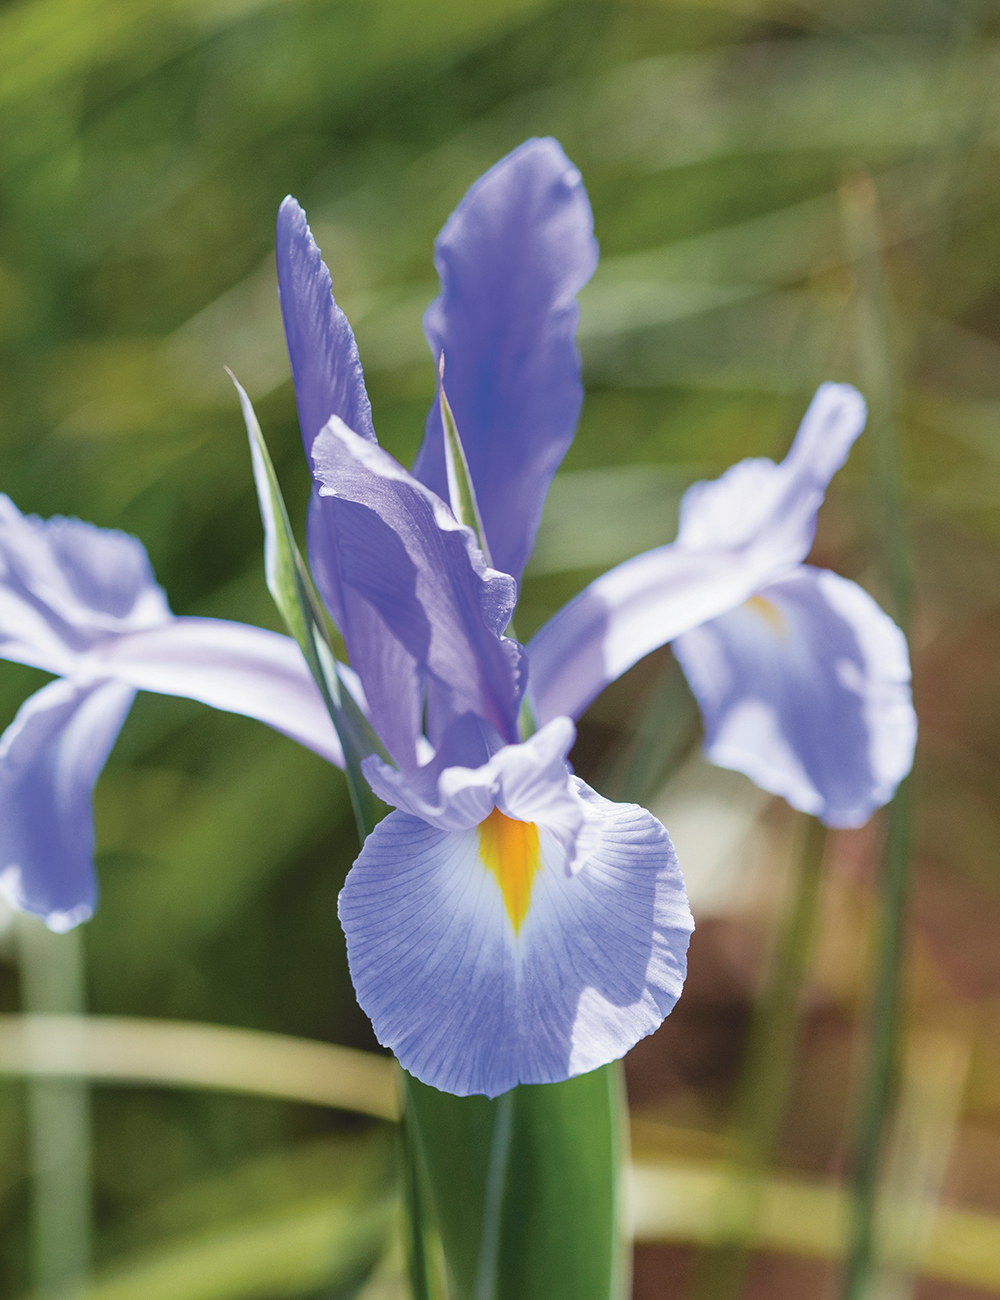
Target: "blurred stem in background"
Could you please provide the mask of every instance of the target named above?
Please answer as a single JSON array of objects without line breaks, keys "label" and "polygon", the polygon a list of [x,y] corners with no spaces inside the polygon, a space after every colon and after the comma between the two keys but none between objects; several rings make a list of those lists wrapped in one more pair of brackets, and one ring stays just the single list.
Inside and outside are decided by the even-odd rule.
[{"label": "blurred stem in background", "polygon": [[[77,1300],[86,1290],[90,1268],[91,1208],[91,1120],[89,1086],[85,1080],[32,1078],[26,1082],[32,1227],[32,1275],[36,1300]],[[85,1010],[84,951],[82,934],[79,928],[60,935],[51,932],[35,917],[21,913],[17,920],[18,950],[22,1008],[27,1013],[82,1014]]]},{"label": "blurred stem in background", "polygon": [[729,1155],[707,1249],[697,1262],[691,1300],[736,1300],[742,1293],[751,1249],[756,1238],[762,1191],[778,1138],[794,1070],[803,990],[810,964],[827,838],[826,826],[813,817],[802,817],[786,906],[767,973],[755,1010],[734,1104],[729,1137]]},{"label": "blurred stem in background", "polygon": [[[885,280],[875,184],[869,174],[858,170],[844,180],[840,190],[845,249],[856,281],[853,322],[856,333],[860,385],[869,404],[869,453],[880,566],[886,582],[885,607],[905,633],[909,627],[912,584],[911,555],[902,488],[897,377],[893,353],[889,298]],[[898,1061],[900,1031],[901,975],[906,923],[912,777],[903,780],[887,813],[881,868],[881,906],[878,924],[867,1065],[862,1083],[855,1137],[852,1220],[842,1294],[845,1300],[864,1300],[872,1294],[878,1263],[876,1219],[880,1164]]]},{"label": "blurred stem in background", "polygon": [[971,1043],[968,1026],[962,1024],[916,1029],[911,1033],[904,1060],[897,1113],[887,1148],[878,1216],[880,1266],[872,1291],[878,1300],[911,1300],[919,1284],[917,1276],[926,1262],[939,1200],[970,1067]]}]

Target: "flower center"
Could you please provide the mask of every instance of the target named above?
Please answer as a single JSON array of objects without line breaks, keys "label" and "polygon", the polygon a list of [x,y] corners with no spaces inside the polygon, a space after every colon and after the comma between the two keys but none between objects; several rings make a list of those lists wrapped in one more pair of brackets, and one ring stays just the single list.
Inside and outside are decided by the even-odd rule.
[{"label": "flower center", "polygon": [[528,909],[532,882],[539,865],[539,836],[536,824],[509,818],[495,807],[488,817],[479,825],[480,855],[486,867],[494,873],[500,886],[509,916],[517,933]]},{"label": "flower center", "polygon": [[787,626],[782,612],[772,601],[757,595],[748,598],[745,604],[767,623],[778,636],[784,637],[787,633]]}]

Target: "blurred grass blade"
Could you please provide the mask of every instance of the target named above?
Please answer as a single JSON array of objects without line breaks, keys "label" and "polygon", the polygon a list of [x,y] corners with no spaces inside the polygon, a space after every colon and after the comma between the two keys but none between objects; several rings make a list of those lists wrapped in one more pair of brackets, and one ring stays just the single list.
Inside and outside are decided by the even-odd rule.
[{"label": "blurred grass blade", "polygon": [[730,1155],[715,1212],[709,1249],[697,1264],[691,1300],[738,1300],[743,1291],[750,1250],[756,1236],[764,1182],[779,1133],[793,1072],[803,990],[811,953],[827,835],[825,826],[813,817],[802,817],[802,838],[788,902],[769,971],[755,1010],[730,1126]]},{"label": "blurred grass blade", "polygon": [[386,752],[344,680],[327,632],[323,607],[297,547],[271,459],[249,398],[233,376],[248,432],[255,481],[265,533],[265,568],[267,585],[290,632],[300,646],[329,711],[344,750],[345,770],[361,843],[386,810],[371,791],[361,772],[360,762],[372,752],[388,760]]},{"label": "blurred grass blade", "polygon": [[595,784],[605,797],[620,802],[636,802],[645,806],[662,788],[693,750],[701,734],[701,715],[684,674],[668,647],[657,653],[661,660],[655,683],[642,701],[641,710],[634,729],[625,743],[612,751]]},{"label": "blurred grass blade", "polygon": [[521,1085],[500,1098],[452,1097],[404,1076],[420,1163],[432,1192],[433,1206],[448,1265],[454,1300],[618,1300],[627,1291],[627,1255],[620,1195],[624,1111],[621,1066],[617,1063],[559,1084]]},{"label": "blurred grass blade", "polygon": [[876,1300],[911,1300],[918,1287],[917,1279],[926,1255],[968,1079],[971,1056],[971,1039],[961,1026],[957,1029],[920,1029],[913,1034],[906,1055],[899,1108],[886,1159],[884,1182],[878,1212],[882,1264],[873,1289]]},{"label": "blurred grass blade", "polygon": [[361,1289],[381,1255],[393,1215],[392,1202],[386,1198],[365,1203],[348,1196],[316,1196],[300,1205],[293,1205],[159,1247],[107,1271],[82,1293],[81,1300],[268,1300],[320,1293],[347,1300]]},{"label": "blurred grass blade", "polygon": [[[636,1243],[705,1243],[712,1229],[714,1208],[726,1175],[723,1164],[679,1157],[672,1159],[641,1159],[632,1168],[632,1200]],[[769,1174],[762,1184],[760,1210],[752,1241],[755,1250],[812,1259],[838,1260],[842,1255],[849,1234],[850,1192],[829,1182],[788,1174]],[[926,1208],[929,1220],[920,1276],[1000,1296],[1000,1218],[981,1210],[931,1204]]]},{"label": "blurred grass blade", "polygon": [[846,177],[840,190],[844,240],[855,282],[853,322],[855,326],[858,376],[869,410],[865,442],[870,460],[875,521],[881,544],[880,566],[887,582],[887,611],[906,632],[909,620],[912,590],[911,551],[903,496],[899,422],[899,387],[891,307],[885,277],[875,183],[869,174],[859,170]]},{"label": "blurred grass blade", "polygon": [[[31,1198],[33,1275],[36,1300],[78,1300],[83,1295],[90,1269],[92,1217],[92,1123],[88,1082],[82,1077],[53,1078],[36,1075],[29,1079],[27,1105]],[[35,917],[20,913],[16,919],[22,1003],[30,1016],[14,1019],[77,1016],[84,1010],[83,934],[78,928],[63,934],[52,933]]]},{"label": "blurred grass blade", "polygon": [[267,1032],[196,1023],[123,1017],[35,1014],[0,1016],[0,1074],[26,1075],[39,1080],[82,1079],[229,1090],[345,1109],[390,1120],[399,1118],[394,1065],[390,1058],[332,1044]]},{"label": "blurred grass blade", "polygon": [[[875,186],[869,175],[856,171],[841,187],[844,236],[856,283],[855,301],[861,382],[869,404],[868,438],[875,517],[890,614],[906,633],[911,603],[911,555],[903,496],[898,420],[898,387],[892,341],[889,297],[885,282]],[[909,871],[911,776],[901,783],[886,815],[886,836],[882,858],[881,899],[871,1016],[869,1059],[862,1088],[855,1143],[854,1197],[851,1235],[842,1293],[845,1300],[865,1300],[870,1296],[878,1263],[876,1212],[880,1165],[894,1088],[900,1034],[901,968],[904,949]]]}]

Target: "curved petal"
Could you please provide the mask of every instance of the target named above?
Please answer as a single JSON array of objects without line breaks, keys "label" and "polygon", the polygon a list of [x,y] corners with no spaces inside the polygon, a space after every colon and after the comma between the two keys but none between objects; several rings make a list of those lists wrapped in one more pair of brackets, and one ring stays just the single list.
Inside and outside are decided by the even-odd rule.
[{"label": "curved petal", "polygon": [[413,659],[428,683],[427,731],[435,747],[449,724],[462,713],[473,712],[497,729],[503,739],[514,740],[521,692],[521,648],[503,636],[516,597],[513,579],[487,567],[471,530],[458,524],[447,506],[379,447],[359,437],[334,416],[314,444],[315,473],[335,531],[340,590],[378,615],[373,637],[359,638],[349,612],[343,630],[353,666],[361,677],[377,731],[387,743],[400,702],[400,680],[378,673],[387,646],[394,641]]},{"label": "curved petal", "polygon": [[0,495],[0,656],[58,673],[71,672],[77,657],[102,638],[162,624],[171,617],[165,596],[156,582],[143,545],[132,535],[59,516],[47,520],[22,515],[8,497]]},{"label": "curved petal", "polygon": [[832,572],[805,566],[763,589],[743,605],[677,639],[672,646],[700,704],[705,722],[707,755],[716,764],[743,771],[762,787],[832,826],[858,826],[889,799],[911,765],[916,734],[906,642],[902,633],[864,590]]},{"label": "curved petal", "polygon": [[813,541],[816,515],[827,481],[843,462],[865,422],[865,405],[857,391],[847,385],[825,384],[819,389],[802,422],[792,448],[780,466],[764,459],[739,462],[716,481],[696,484],[684,495],[677,541],[628,560],[594,581],[540,630],[528,646],[532,695],[537,715],[543,721],[560,714],[578,717],[597,694],[647,653],[732,608],[803,560]]},{"label": "curved petal", "polygon": [[[494,565],[518,579],[532,547],[547,488],[574,435],[582,397],[579,360],[574,341],[578,312],[574,296],[592,275],[598,258],[589,203],[579,173],[554,139],[531,139],[500,161],[472,186],[437,238],[435,259],[443,290],[425,314],[424,329],[436,360],[445,353],[445,382],[474,483]],[[447,501],[448,493],[438,402],[429,413],[424,443],[414,465],[414,475]]]},{"label": "curved petal", "polygon": [[[313,442],[330,417],[335,415],[365,440],[376,441],[370,405],[354,335],[345,316],[333,298],[331,278],[299,204],[289,195],[281,204],[277,220],[276,249],[280,301],[304,446],[311,465]],[[396,708],[381,738],[398,761],[411,762],[422,709],[421,685],[413,660],[382,636],[377,615],[341,587],[339,554],[332,502],[322,499],[314,486],[308,514],[308,550],[313,575],[324,600],[344,636],[380,649],[376,656],[369,655],[369,676],[374,700],[380,699],[379,682],[396,683]]]},{"label": "curved petal", "polygon": [[92,792],[136,693],[126,684],[110,681],[84,684],[58,679],[27,699],[0,741],[0,890],[11,905],[41,916],[52,930],[63,932],[91,916],[97,898],[92,862],[94,846]]},{"label": "curved petal", "polygon": [[289,637],[246,624],[210,618],[179,617],[159,628],[118,638],[93,655],[87,664],[95,674],[113,676],[135,688],[196,699],[213,707],[255,718],[296,740],[336,765],[343,767],[343,754],[334,727],[297,644]]},{"label": "curved petal", "polygon": [[381,1043],[392,1048],[403,1066],[426,1083],[451,1093],[497,1095],[520,1083],[554,1082],[585,1072],[623,1055],[634,1043],[657,1028],[680,995],[692,922],[674,850],[661,824],[638,806],[610,804],[578,781],[579,794],[602,825],[601,847],[575,875],[565,872],[562,853],[542,828],[538,864],[524,915],[515,928],[500,884],[481,854],[478,829],[447,833],[403,812],[393,812],[371,833],[341,892],[339,907],[355,989]]},{"label": "curved petal", "polygon": [[[577,735],[570,718],[556,718],[525,741],[500,748],[483,762],[471,766],[456,752],[465,739],[463,725],[453,727],[434,760],[412,776],[398,772],[374,755],[364,759],[363,770],[374,792],[389,805],[414,815],[437,829],[452,832],[470,829],[481,823],[495,806],[508,817],[544,826],[563,845],[571,870],[591,847],[592,837],[585,835],[581,853],[576,846],[587,819],[587,811],[578,794],[566,759]],[[465,720],[475,729],[478,720],[467,714]]]},{"label": "curved petal", "polygon": [[805,559],[814,539],[816,514],[830,479],[842,465],[867,419],[863,397],[850,385],[827,383],[820,386],[805,414],[789,452],[779,465],[765,458],[744,460],[731,467],[718,480],[696,483],[685,493],[681,506],[677,544],[689,550],[738,550],[749,546],[762,552],[776,573]]},{"label": "curved petal", "polygon": [[307,456],[318,433],[332,415],[336,415],[358,434],[375,441],[370,407],[355,339],[347,319],[333,298],[331,277],[309,228],[304,211],[290,195],[281,204],[277,220],[276,251],[280,301],[287,344],[292,370],[301,429]]}]

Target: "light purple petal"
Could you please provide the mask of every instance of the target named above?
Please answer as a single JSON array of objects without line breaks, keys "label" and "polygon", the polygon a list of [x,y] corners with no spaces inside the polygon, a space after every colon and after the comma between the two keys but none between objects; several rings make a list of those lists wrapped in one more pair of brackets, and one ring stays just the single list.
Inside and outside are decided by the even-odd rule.
[{"label": "light purple petal", "polygon": [[832,826],[858,826],[889,799],[911,765],[916,734],[916,720],[911,701],[909,663],[904,635],[861,587],[828,571],[805,566],[766,588],[738,608],[676,639],[673,647],[700,704],[705,722],[707,756],[715,763],[745,772],[760,786]]},{"label": "light purple petal", "polygon": [[179,617],[159,628],[118,638],[87,660],[92,672],[112,675],[136,688],[195,699],[216,708],[258,719],[342,767],[343,753],[328,713],[297,644],[290,638],[251,625],[208,618]]},{"label": "light purple petal", "polygon": [[0,740],[0,889],[11,905],[41,916],[51,929],[62,932],[91,916],[96,900],[96,886],[92,863],[94,842],[91,794],[136,693],[128,685],[107,681],[84,684],[57,679],[29,698]]},{"label": "light purple petal", "polygon": [[303,210],[290,195],[281,204],[277,220],[276,249],[279,290],[286,340],[293,374],[300,424],[307,456],[318,433],[332,415],[336,415],[359,435],[375,441],[370,407],[355,339],[347,319],[333,299],[330,273],[313,238]]},{"label": "light purple petal", "polygon": [[62,674],[72,671],[78,656],[110,636],[160,625],[172,617],[164,595],[155,580],[143,545],[133,536],[73,519],[57,517],[46,520],[21,514],[7,496],[0,496],[0,656]]},{"label": "light purple petal", "polygon": [[[331,416],[336,416],[362,438],[375,442],[371,411],[355,339],[349,323],[332,296],[331,277],[314,240],[301,207],[289,195],[279,209],[276,246],[280,299],[303,441],[310,464],[314,440]],[[318,589],[345,639],[376,653],[368,653],[367,676],[376,702],[396,685],[396,707],[391,716],[384,716],[379,731],[391,754],[404,765],[412,765],[423,705],[422,686],[413,657],[383,636],[378,617],[371,608],[341,588],[339,551],[332,503],[320,498],[315,487],[309,507],[307,534],[310,564]]]},{"label": "light purple petal", "polygon": [[677,541],[630,559],[594,581],[537,633],[528,647],[532,697],[540,721],[562,714],[578,717],[599,692],[650,651],[730,609],[795,566],[806,556],[813,540],[816,515],[827,481],[843,462],[864,424],[865,406],[858,392],[846,385],[825,384],[819,389],[803,420],[793,446],[780,466],[766,459],[741,461],[714,482],[696,484],[684,495]]},{"label": "light purple petal", "polygon": [[510,818],[543,826],[563,852],[566,871],[575,872],[597,848],[601,830],[579,794],[579,784],[571,774],[567,759],[577,734],[570,718],[556,718],[523,742],[503,747],[476,767],[456,764],[451,731],[433,761],[411,776],[397,771],[373,755],[365,760],[362,768],[374,792],[388,804],[417,817],[441,831],[462,831],[477,826],[496,807]]},{"label": "light purple petal", "polygon": [[339,908],[355,990],[380,1039],[417,1078],[446,1092],[495,1096],[518,1084],[560,1081],[616,1059],[661,1023],[680,995],[692,922],[673,846],[659,822],[637,806],[611,804],[577,781],[580,796],[603,829],[600,848],[575,875],[565,872],[561,850],[543,829],[540,834],[542,864],[533,882],[527,915],[515,933],[498,884],[480,856],[477,828],[449,834],[401,811],[390,814],[369,837],[341,892]]},{"label": "light purple petal", "polygon": [[[597,260],[590,207],[579,173],[554,139],[531,139],[499,162],[472,186],[437,239],[435,260],[443,290],[425,314],[424,327],[435,358],[445,355],[445,386],[465,449],[494,565],[518,579],[532,547],[548,486],[574,435],[582,397],[579,360],[574,341],[578,316],[575,295],[594,272]],[[429,414],[424,442],[413,473],[446,501],[448,497],[439,408],[436,401]]]},{"label": "light purple petal", "polygon": [[[390,743],[396,713],[403,707],[413,714],[406,692],[410,684],[384,671],[386,648],[394,642],[410,657],[428,684],[427,733],[435,747],[453,719],[471,712],[496,729],[502,741],[517,739],[521,648],[503,636],[515,600],[513,579],[486,567],[471,530],[458,524],[448,507],[375,444],[362,439],[334,417],[314,444],[315,473],[336,539],[337,584],[345,597],[339,615],[353,666],[362,680],[375,727],[398,763],[401,759]],[[369,625],[358,630],[353,616],[358,604],[367,607]]]}]

